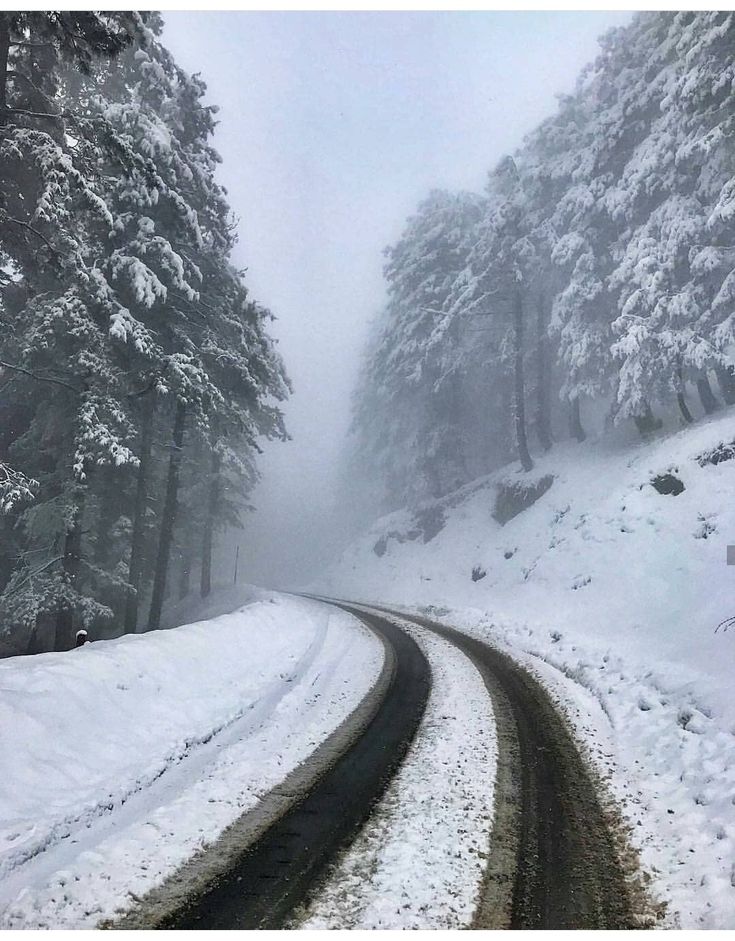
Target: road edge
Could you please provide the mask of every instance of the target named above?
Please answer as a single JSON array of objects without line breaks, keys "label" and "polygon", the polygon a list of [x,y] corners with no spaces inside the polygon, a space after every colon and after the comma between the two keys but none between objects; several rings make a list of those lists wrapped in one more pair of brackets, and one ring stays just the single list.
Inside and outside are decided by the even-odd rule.
[{"label": "road edge", "polygon": [[352,615],[364,629],[370,630],[383,646],[383,665],[375,684],[355,708],[320,745],[279,784],[263,796],[256,807],[237,818],[211,843],[188,860],[163,881],[140,899],[134,899],[137,905],[116,919],[100,922],[97,927],[117,930],[152,929],[162,924],[193,899],[203,894],[219,876],[230,870],[235,862],[277,821],[304,797],[363,733],[378,712],[393,680],[396,668],[396,655],[387,640],[358,618]]},{"label": "road edge", "polygon": [[[488,647],[499,657],[506,660],[541,693],[553,715],[571,741],[594,790],[597,802],[624,885],[630,914],[636,929],[657,927],[662,916],[661,906],[648,890],[645,873],[640,866],[639,854],[629,839],[629,828],[622,812],[590,755],[586,743],[580,738],[563,702],[535,671],[487,638],[481,638],[433,619],[418,611],[402,611],[385,605],[363,605],[365,607],[423,627],[449,639],[454,634]],[[517,823],[521,811],[517,772],[521,766],[515,719],[505,691],[492,673],[476,664],[484,680],[495,711],[499,746],[498,773],[490,852],[471,928],[497,930],[511,927],[513,886],[506,866],[517,854],[519,839]],[[475,658],[465,650],[473,663]]]}]

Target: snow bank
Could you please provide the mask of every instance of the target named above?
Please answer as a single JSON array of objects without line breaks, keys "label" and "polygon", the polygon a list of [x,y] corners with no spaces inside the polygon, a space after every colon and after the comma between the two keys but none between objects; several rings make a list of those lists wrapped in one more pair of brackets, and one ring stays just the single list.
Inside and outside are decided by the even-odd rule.
[{"label": "snow bank", "polygon": [[444,929],[468,927],[474,915],[490,840],[497,747],[491,702],[479,672],[467,657],[452,644],[404,621],[403,625],[424,650],[432,669],[432,685],[425,713],[415,739],[399,771],[366,826],[342,859],[298,927],[338,929]]},{"label": "snow bank", "polygon": [[[613,788],[620,799],[658,896],[668,904],[667,923],[684,927],[735,928],[735,698],[732,694],[735,663],[735,628],[717,630],[718,624],[735,613],[735,568],[726,566],[726,546],[735,542],[735,459],[701,465],[698,458],[735,436],[733,415],[729,410],[671,436],[624,449],[608,440],[558,446],[538,461],[532,477],[553,474],[554,482],[538,501],[502,526],[492,517],[500,481],[519,477],[513,468],[479,480],[417,514],[397,513],[380,521],[351,548],[315,588],[322,593],[412,606],[429,604],[446,621],[533,656],[549,683],[548,663],[563,686],[566,701],[575,702],[574,688],[595,698],[600,707],[595,722],[578,722],[594,758],[602,740],[610,743]],[[650,482],[669,473],[684,486],[677,495],[658,492]],[[430,513],[436,524],[425,534],[417,523]]]},{"label": "snow bank", "polygon": [[341,723],[377,678],[382,662],[382,645],[349,615],[304,600],[273,596],[230,614],[180,628],[87,645],[72,652],[6,660],[0,663],[0,804],[0,925],[7,927],[88,927],[129,907],[137,897],[161,881],[278,783]]}]

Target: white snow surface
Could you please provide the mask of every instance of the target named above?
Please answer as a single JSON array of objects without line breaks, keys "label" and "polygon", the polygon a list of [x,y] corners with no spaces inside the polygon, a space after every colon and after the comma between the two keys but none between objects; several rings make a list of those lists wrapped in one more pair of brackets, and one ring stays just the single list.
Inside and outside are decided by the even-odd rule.
[{"label": "white snow surface", "polygon": [[476,667],[454,645],[404,621],[402,625],[415,638],[430,661],[433,682],[422,723],[400,769],[360,835],[343,856],[297,927],[312,929],[448,929],[468,927],[474,914],[490,842],[497,754],[497,743],[490,698]]},{"label": "white snow surface", "polygon": [[[694,426],[644,444],[619,441],[619,436],[559,445],[538,460],[531,477],[554,474],[553,486],[533,505],[501,527],[492,517],[498,481],[522,479],[515,466],[481,479],[423,509],[445,517],[440,532],[417,536],[416,518],[408,510],[384,518],[350,547],[314,589],[328,595],[427,609],[441,620],[498,643],[534,666],[542,679],[561,695],[591,761],[603,772],[631,827],[631,842],[638,847],[656,899],[666,903],[665,926],[735,929],[735,627],[716,630],[722,620],[735,614],[735,568],[726,564],[726,545],[735,543],[735,459],[700,467],[697,456],[735,437],[732,409]],[[660,494],[650,485],[653,476],[673,472],[687,488],[677,496]],[[474,583],[470,574],[477,565],[487,573]]]},{"label": "white snow surface", "polygon": [[217,835],[304,760],[348,715],[377,679],[383,660],[382,644],[354,618],[336,609],[288,596],[262,594],[260,600],[230,614],[175,629],[91,644],[70,652],[6,659],[0,666],[0,928],[89,928],[122,912]]}]

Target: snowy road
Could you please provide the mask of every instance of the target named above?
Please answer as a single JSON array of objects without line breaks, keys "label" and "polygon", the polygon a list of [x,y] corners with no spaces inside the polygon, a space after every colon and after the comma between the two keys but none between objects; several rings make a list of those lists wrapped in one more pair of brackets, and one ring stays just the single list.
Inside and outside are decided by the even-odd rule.
[{"label": "snowy road", "polygon": [[476,928],[551,929],[577,928],[598,929],[622,929],[638,927],[646,920],[646,902],[637,892],[635,859],[626,859],[624,833],[615,829],[613,814],[602,809],[596,785],[578,751],[569,730],[545,689],[517,662],[486,643],[428,619],[404,614],[405,618],[448,640],[469,657],[481,674],[493,702],[499,746],[493,841],[474,922]]},{"label": "snowy road", "polygon": [[356,740],[350,743],[304,797],[282,815],[212,886],[173,916],[157,923],[155,927],[185,929],[244,929],[284,927],[295,907],[311,894],[325,866],[354,838],[399,766],[415,734],[424,710],[431,680],[428,663],[413,639],[383,617],[369,614],[360,618],[388,645],[392,662],[390,674],[378,704]]},{"label": "snowy road", "polygon": [[[361,605],[340,604],[384,639],[396,663],[374,717],[338,756],[320,779],[218,876],[162,919],[131,922],[136,926],[188,928],[376,927],[583,928],[629,928],[646,923],[645,902],[636,889],[634,859],[625,872],[625,839],[601,806],[594,783],[563,720],[539,683],[517,663],[483,642],[424,619]],[[431,692],[425,714],[424,707],[431,663]]]},{"label": "snowy road", "polygon": [[[473,696],[472,677],[450,658],[462,657],[477,672],[491,700],[496,729],[483,728],[480,736],[497,740],[497,755],[492,782],[485,779],[485,808],[493,813],[492,827],[484,831],[481,819],[474,815],[478,782],[483,780],[481,767],[474,768],[467,783],[460,775],[451,782],[455,789],[466,786],[464,813],[455,824],[485,838],[484,864],[468,897],[473,904],[461,914],[471,875],[450,858],[470,855],[473,848],[443,832],[434,820],[424,829],[423,844],[415,845],[411,861],[399,858],[384,874],[386,849],[372,850],[377,859],[369,881],[379,880],[380,891],[357,884],[361,873],[364,878],[371,840],[360,837],[360,850],[353,849],[309,911],[305,927],[455,927],[537,929],[587,928],[623,929],[651,923],[648,905],[638,883],[638,869],[611,806],[603,806],[596,781],[578,751],[568,727],[544,687],[514,660],[478,639],[421,617],[362,605],[354,611],[381,613],[396,623],[444,645],[440,660],[449,670],[448,680],[463,691],[466,709]],[[452,728],[443,708],[433,724],[451,728],[449,735],[462,736],[476,755],[479,751],[478,730],[465,711],[463,729]],[[436,876],[424,865],[438,847],[445,857],[443,879],[427,897],[422,888]],[[428,760],[420,770],[436,791],[442,784]],[[432,744],[436,756],[436,728],[419,730]],[[410,887],[399,905],[395,883],[403,881]],[[448,898],[455,902],[455,910],[448,915],[443,909]],[[482,710],[482,704],[472,703],[472,719]],[[397,842],[395,834],[384,833],[385,843]],[[405,837],[405,824],[395,824],[394,829]],[[425,903],[417,913],[416,895]],[[421,734],[414,751],[422,750]],[[414,871],[409,879],[405,873],[406,866]],[[417,812],[431,814],[425,806]]]},{"label": "snowy road", "polygon": [[220,835],[234,820],[260,805],[266,796],[349,716],[375,683],[383,666],[383,648],[370,632],[346,614],[305,600],[263,595],[263,600],[222,617],[172,630],[96,643],[72,652],[6,660],[0,664],[0,896],[0,928],[87,928],[121,915]]},{"label": "snowy road", "polygon": [[[67,720],[60,741],[40,743],[55,757],[42,784],[32,754],[12,754],[12,736],[0,742],[12,770],[33,784],[20,805],[17,791],[5,788],[0,915],[4,927],[84,927],[112,923],[120,927],[235,928],[319,927],[440,928],[627,928],[646,923],[645,904],[635,882],[635,862],[609,808],[602,808],[595,783],[554,703],[541,685],[521,665],[480,640],[423,618],[362,605],[274,596],[228,616],[154,635],[94,645],[75,654],[31,658],[4,670],[0,704],[10,716],[15,703],[42,687],[54,693],[31,719],[41,723],[73,689],[83,715],[87,699],[100,703],[99,685],[116,689],[113,704],[123,718],[104,711],[90,721],[99,737],[110,724],[119,738],[117,751]],[[63,789],[62,759],[75,745],[90,781],[75,793]],[[157,714],[159,723],[146,747],[132,732]],[[247,672],[231,655],[237,649],[248,662]],[[117,792],[109,792],[113,762]],[[133,739],[120,751],[125,734]]]}]

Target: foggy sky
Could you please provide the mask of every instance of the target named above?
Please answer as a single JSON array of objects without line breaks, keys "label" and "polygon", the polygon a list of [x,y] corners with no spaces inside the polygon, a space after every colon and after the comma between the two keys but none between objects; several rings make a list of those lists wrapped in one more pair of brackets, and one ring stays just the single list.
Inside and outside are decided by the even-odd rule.
[{"label": "foggy sky", "polygon": [[555,94],[572,91],[578,71],[596,55],[599,34],[630,19],[630,12],[513,13],[165,13],[164,42],[187,71],[200,73],[209,86],[209,100],[221,107],[215,144],[224,161],[219,174],[241,223],[236,262],[247,267],[251,294],[279,317],[273,328],[296,391],[284,410],[292,442],[267,444],[259,464],[264,478],[252,498],[257,508],[240,539],[246,577],[263,585],[289,587],[312,575],[329,555],[334,527],[330,520],[338,459],[349,422],[349,398],[368,324],[384,300],[382,248],[397,237],[407,217],[431,188],[482,190],[488,170],[556,107]]}]

